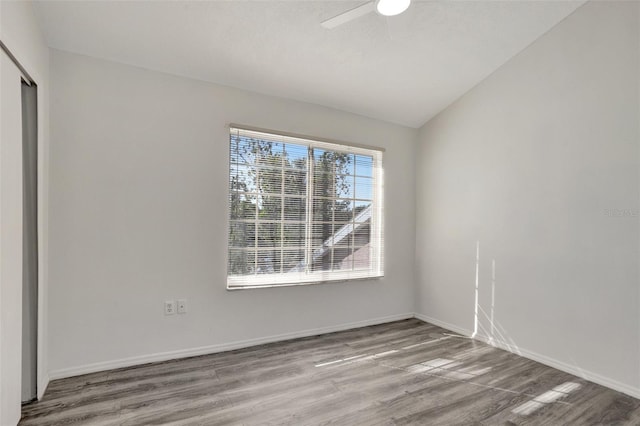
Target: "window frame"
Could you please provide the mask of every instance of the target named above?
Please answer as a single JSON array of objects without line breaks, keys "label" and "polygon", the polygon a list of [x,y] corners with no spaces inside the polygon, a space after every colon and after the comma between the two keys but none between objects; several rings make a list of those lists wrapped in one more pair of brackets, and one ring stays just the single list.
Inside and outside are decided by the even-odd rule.
[{"label": "window frame", "polygon": [[[350,143],[252,127],[232,123],[228,125],[228,139],[227,208],[227,246],[226,250],[227,290],[236,290],[307,285],[378,279],[384,278],[384,218],[383,214],[384,190],[383,148]],[[318,271],[305,270],[298,273],[275,273],[243,275],[229,275],[229,264],[231,247],[229,241],[229,234],[233,221],[230,214],[232,205],[231,172],[235,164],[231,155],[234,132],[237,137],[242,133],[258,140],[262,134],[265,140],[279,143],[306,146],[309,150],[318,149],[372,157],[372,211],[370,221],[370,267],[365,269]],[[309,264],[310,258],[316,249],[312,245],[311,231],[314,223],[313,216],[314,185],[313,180],[313,163],[308,160],[306,168],[308,179],[306,186],[306,206],[304,223],[306,230],[304,254],[305,265]],[[356,222],[353,218],[350,223],[355,226]],[[357,201],[354,194],[351,200]],[[332,197],[333,200],[341,197]]]}]

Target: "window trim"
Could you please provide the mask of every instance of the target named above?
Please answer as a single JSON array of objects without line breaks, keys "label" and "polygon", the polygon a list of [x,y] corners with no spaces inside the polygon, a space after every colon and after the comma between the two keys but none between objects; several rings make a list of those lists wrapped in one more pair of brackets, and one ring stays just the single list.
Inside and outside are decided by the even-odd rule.
[{"label": "window trim", "polygon": [[230,291],[271,288],[307,286],[311,285],[334,284],[354,282],[374,280],[382,280],[385,276],[383,272],[379,273],[379,274],[354,278],[340,278],[321,280],[290,282],[267,284],[253,284],[238,286],[230,286],[227,284],[226,290]]},{"label": "window trim", "polygon": [[[293,277],[290,276],[282,280],[283,274],[257,274],[248,282],[247,275],[230,275],[227,268],[226,288],[231,291],[249,289],[298,286],[368,280],[378,280],[384,278],[384,218],[383,214],[384,196],[384,179],[383,158],[384,148],[304,135],[230,123],[227,127],[228,143],[231,144],[231,135],[233,130],[261,133],[273,137],[283,137],[283,143],[293,143],[311,148],[323,149],[354,154],[361,154],[371,156],[373,151],[374,165],[372,178],[375,183],[373,189],[374,212],[371,216],[371,235],[377,239],[371,258],[371,267],[367,269],[361,269],[362,273],[356,273],[352,270],[342,271],[303,271]],[[232,221],[229,213],[231,205],[230,189],[227,185],[227,233]],[[228,269],[229,255],[229,245],[228,240],[225,256],[225,264]],[[230,155],[227,161],[228,167],[227,180],[231,172],[232,164]],[[307,248],[305,252],[305,258],[311,251]],[[307,196],[307,202],[312,201],[313,197]],[[287,142],[288,138],[295,139]],[[306,242],[310,241],[307,235]]]},{"label": "window trim", "polygon": [[246,131],[269,134],[279,136],[297,139],[301,139],[310,142],[314,142],[325,143],[359,149],[371,150],[373,151],[386,152],[386,148],[375,146],[355,143],[332,139],[281,131],[256,127],[233,123],[229,123],[226,127],[228,133],[233,128]]}]

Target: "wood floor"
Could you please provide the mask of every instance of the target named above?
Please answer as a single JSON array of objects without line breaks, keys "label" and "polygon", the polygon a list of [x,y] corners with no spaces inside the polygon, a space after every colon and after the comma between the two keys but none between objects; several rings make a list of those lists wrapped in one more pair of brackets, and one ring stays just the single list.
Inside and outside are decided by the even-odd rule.
[{"label": "wood floor", "polygon": [[23,407],[23,425],[361,425],[640,425],[640,401],[532,361],[457,335],[418,320],[406,320],[392,323],[193,358],[145,365],[53,381],[41,401]]}]

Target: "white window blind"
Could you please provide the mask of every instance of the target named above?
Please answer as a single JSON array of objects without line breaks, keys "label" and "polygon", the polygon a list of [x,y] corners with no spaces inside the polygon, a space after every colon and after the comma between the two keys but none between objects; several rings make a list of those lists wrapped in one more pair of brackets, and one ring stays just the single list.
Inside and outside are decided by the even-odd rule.
[{"label": "white window blind", "polygon": [[382,152],[378,150],[238,128],[230,127],[228,276],[227,285],[229,289],[304,284],[329,281],[359,279],[383,276],[383,181]]}]

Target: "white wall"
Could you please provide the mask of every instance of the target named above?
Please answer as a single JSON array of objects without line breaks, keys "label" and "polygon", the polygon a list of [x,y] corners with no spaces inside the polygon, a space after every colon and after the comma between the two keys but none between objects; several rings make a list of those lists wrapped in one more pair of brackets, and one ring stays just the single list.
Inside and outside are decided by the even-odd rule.
[{"label": "white wall", "polygon": [[[0,1],[0,39],[27,71],[38,85],[38,115],[39,119],[38,140],[38,157],[39,249],[39,324],[38,347],[38,395],[42,395],[48,382],[46,358],[47,354],[46,340],[47,330],[46,322],[48,231],[48,158],[49,52],[42,39],[30,2],[24,1]],[[2,413],[0,413],[0,424],[5,425],[14,424],[20,416],[20,359],[21,347],[15,347],[16,340],[12,340],[13,344],[9,346],[4,345],[0,348],[3,370],[10,372],[11,379],[2,376]],[[2,144],[3,162],[11,162],[12,167],[20,166],[20,170],[12,170],[12,180],[3,181],[3,211],[11,211],[13,215],[21,217],[22,207],[16,197],[22,193],[21,174],[21,125],[15,114],[9,123],[19,129],[18,145],[12,148],[5,145],[11,138],[5,138],[4,125]],[[2,279],[2,294],[12,294],[11,299],[3,299],[1,308],[3,321],[9,315],[12,319],[2,323],[2,337],[3,341],[16,333],[21,335],[21,280],[11,280],[11,286],[7,287],[9,282]],[[20,108],[20,101],[10,103],[9,92],[2,92],[0,99],[3,110],[3,119],[11,113],[6,110]],[[5,222],[3,217],[2,235],[4,240],[8,233],[16,232],[15,237],[21,240],[22,227],[14,222],[12,226]],[[6,261],[15,266],[16,258],[11,258]],[[14,89],[20,91],[19,76]],[[14,197],[8,192],[11,188],[17,191]],[[3,265],[8,252],[3,250]],[[9,149],[10,157],[5,156],[5,148]],[[11,207],[6,195],[12,196]],[[17,245],[13,244],[13,251],[17,250]]]},{"label": "white wall", "polygon": [[[55,377],[139,362],[159,353],[158,359],[226,347],[236,342],[386,318],[413,312],[414,184],[413,156],[417,131],[313,105],[274,98],[58,51],[52,51],[51,166],[50,369]],[[226,288],[228,129],[229,122],[384,147],[387,254],[384,280],[228,292]],[[163,300],[185,298],[190,302],[188,315],[163,316]]]},{"label": "white wall", "polygon": [[[635,2],[589,2],[422,128],[417,157],[417,249],[416,254],[418,311],[425,318],[470,334],[474,328],[476,245],[479,241],[479,337],[491,337],[492,281],[495,291],[493,339],[522,353],[640,397],[639,230],[639,79],[639,4]],[[495,280],[491,277],[495,261]]]},{"label": "white wall", "polygon": [[2,94],[0,105],[0,237],[0,415],[0,425],[16,425],[20,417],[21,388],[22,296],[22,147],[21,94],[21,73],[4,51],[0,51],[0,90]]}]

